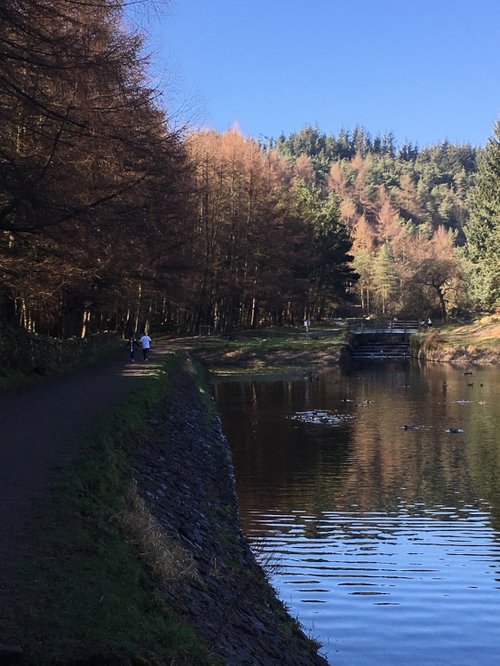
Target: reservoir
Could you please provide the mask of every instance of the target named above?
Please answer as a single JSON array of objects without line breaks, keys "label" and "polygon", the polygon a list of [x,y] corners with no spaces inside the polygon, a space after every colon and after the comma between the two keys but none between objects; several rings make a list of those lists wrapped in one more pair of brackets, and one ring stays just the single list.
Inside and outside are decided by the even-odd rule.
[{"label": "reservoir", "polygon": [[213,388],[235,466],[242,528],[280,597],[308,634],[322,642],[322,653],[335,666],[438,666],[497,666],[500,647],[500,369],[463,368],[444,364],[393,363],[369,364],[348,370],[335,368],[293,379],[244,379],[218,380]]}]

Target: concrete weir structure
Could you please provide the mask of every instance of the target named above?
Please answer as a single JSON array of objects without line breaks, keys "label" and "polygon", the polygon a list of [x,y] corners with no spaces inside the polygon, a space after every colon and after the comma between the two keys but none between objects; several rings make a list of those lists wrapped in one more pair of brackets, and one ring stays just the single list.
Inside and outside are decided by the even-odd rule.
[{"label": "concrete weir structure", "polygon": [[353,336],[351,346],[351,359],[357,361],[396,360],[404,360],[410,358],[409,336],[420,328],[417,320],[399,320],[355,320],[350,323],[349,329]]}]

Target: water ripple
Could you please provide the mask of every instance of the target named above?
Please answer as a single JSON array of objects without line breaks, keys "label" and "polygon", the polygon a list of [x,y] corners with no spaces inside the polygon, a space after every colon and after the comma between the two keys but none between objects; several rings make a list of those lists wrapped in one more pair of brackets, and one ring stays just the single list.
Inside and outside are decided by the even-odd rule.
[{"label": "water ripple", "polygon": [[[497,602],[498,580],[500,545],[491,527],[488,515],[477,510],[462,507],[459,520],[456,507],[439,507],[434,511],[423,510],[419,516],[411,516],[407,510],[397,515],[328,511],[314,517],[296,512],[287,514],[269,513],[264,516],[254,512],[248,532],[261,554],[275,558],[272,580],[286,602],[292,602],[295,609],[302,607],[300,617],[305,626],[318,627],[333,622],[341,636],[340,618],[368,628],[373,621],[373,610],[388,616],[377,621],[413,626],[413,639],[427,635],[436,623],[448,632],[448,640],[463,641],[465,637],[474,643],[474,623],[480,623],[484,634],[500,649],[500,614],[491,619],[491,608]],[[450,618],[462,612],[465,607],[471,619],[462,618],[458,627],[449,626]],[[322,535],[321,540],[306,536],[310,521]],[[353,599],[360,599],[355,611],[351,606]],[[261,537],[264,528],[269,536]],[[321,613],[311,610],[322,607]],[[295,529],[289,531],[292,522]]]},{"label": "water ripple", "polygon": [[[497,666],[500,649],[500,469],[500,414],[494,407],[500,403],[500,372],[477,369],[475,384],[465,394],[463,373],[451,367],[428,368],[413,365],[370,368],[352,372],[328,371],[316,382],[242,382],[236,390],[233,382],[220,392],[224,429],[233,448],[243,528],[263,562],[278,593],[311,634],[324,644],[324,652],[335,666]],[[405,432],[403,424],[419,424],[412,432]],[[461,434],[449,434],[450,429],[464,430]]]}]

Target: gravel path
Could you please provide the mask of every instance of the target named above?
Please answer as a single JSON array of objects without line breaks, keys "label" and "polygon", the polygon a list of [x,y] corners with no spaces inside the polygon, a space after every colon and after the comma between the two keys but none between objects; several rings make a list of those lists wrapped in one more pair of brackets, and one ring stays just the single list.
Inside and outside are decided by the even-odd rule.
[{"label": "gravel path", "polygon": [[29,536],[43,508],[47,487],[71,457],[75,450],[79,435],[101,414],[121,399],[136,386],[138,378],[150,373],[166,352],[166,345],[157,345],[152,351],[149,363],[138,361],[132,363],[125,359],[100,363],[68,376],[52,379],[39,386],[17,390],[0,396],[0,591],[8,585],[7,576],[9,565],[29,542]]}]

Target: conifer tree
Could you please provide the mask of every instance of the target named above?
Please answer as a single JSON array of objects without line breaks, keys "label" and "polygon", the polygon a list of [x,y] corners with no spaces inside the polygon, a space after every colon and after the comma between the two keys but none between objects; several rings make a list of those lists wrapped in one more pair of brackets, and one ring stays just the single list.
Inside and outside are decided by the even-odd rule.
[{"label": "conifer tree", "polygon": [[478,305],[490,309],[500,308],[500,119],[496,124],[494,136],[490,138],[480,162],[476,186],[472,189],[469,199],[471,210],[470,219],[465,229],[467,241],[465,252],[470,267],[472,296]]}]

